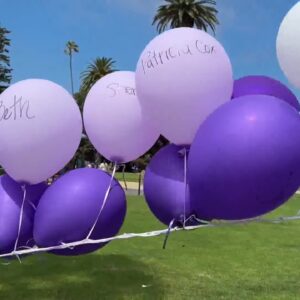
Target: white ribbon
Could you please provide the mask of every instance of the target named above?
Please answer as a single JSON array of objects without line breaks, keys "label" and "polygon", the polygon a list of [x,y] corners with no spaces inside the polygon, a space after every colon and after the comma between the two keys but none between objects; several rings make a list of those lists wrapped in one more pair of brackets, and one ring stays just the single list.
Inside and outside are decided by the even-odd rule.
[{"label": "white ribbon", "polygon": [[62,243],[64,244],[48,247],[40,248],[36,246],[27,249],[21,250],[15,250],[9,253],[4,254],[0,255],[0,257],[6,257],[24,255],[42,252],[46,252],[54,250],[71,249],[78,246],[89,244],[97,244],[109,242],[115,240],[120,240],[134,238],[145,238],[158,236],[168,234],[166,233],[185,230],[187,231],[199,229],[203,229],[209,227],[220,227],[240,224],[251,223],[271,223],[276,224],[284,222],[291,221],[300,220],[300,216],[291,216],[289,217],[281,217],[273,219],[265,219],[259,218],[242,220],[232,221],[215,221],[211,222],[203,221],[205,224],[195,226],[177,227],[154,231],[142,233],[126,233],[113,237],[96,240],[91,239],[87,238],[83,240],[69,243]]}]

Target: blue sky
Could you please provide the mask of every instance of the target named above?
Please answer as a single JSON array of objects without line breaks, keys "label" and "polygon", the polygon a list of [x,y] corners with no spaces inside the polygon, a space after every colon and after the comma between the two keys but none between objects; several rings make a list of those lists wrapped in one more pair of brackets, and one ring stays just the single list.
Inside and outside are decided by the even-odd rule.
[{"label": "blue sky", "polygon": [[[80,73],[85,70],[87,64],[98,56],[106,56],[114,58],[117,62],[116,67],[121,70],[135,70],[136,63],[141,52],[145,46],[156,34],[155,28],[151,24],[153,16],[161,0],[31,0],[0,0],[0,24],[12,31],[10,35],[12,42],[10,51],[14,82],[28,78],[45,78],[58,83],[70,90],[68,67],[68,59],[64,52],[65,43],[69,40],[75,40],[80,48],[80,53],[75,56],[74,64],[75,90],[79,87]],[[280,23],[286,13],[299,0],[217,0],[218,5],[220,25],[217,31],[216,38],[223,44],[231,59],[233,66],[235,79],[246,75],[262,74],[270,76],[287,83],[279,67],[276,55],[276,37]],[[300,98],[300,91],[293,89],[296,93]]]}]

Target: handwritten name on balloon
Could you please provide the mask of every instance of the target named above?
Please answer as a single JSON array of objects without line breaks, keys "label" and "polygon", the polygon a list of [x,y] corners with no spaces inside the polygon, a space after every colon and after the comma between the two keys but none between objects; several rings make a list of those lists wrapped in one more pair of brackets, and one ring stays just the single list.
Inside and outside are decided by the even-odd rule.
[{"label": "handwritten name on balloon", "polygon": [[148,51],[148,57],[144,60],[143,58],[141,61],[144,73],[145,75],[147,72],[147,70],[155,69],[155,68],[163,65],[166,63],[183,56],[191,56],[196,54],[207,55],[212,55],[216,53],[215,46],[203,42],[199,40],[194,41],[181,47],[172,46],[167,49],[160,51]]},{"label": "handwritten name on balloon", "polygon": [[2,102],[4,101],[0,101],[0,121],[14,120],[25,119],[29,120],[35,118],[35,116],[31,114],[30,109],[30,103],[28,100],[24,100],[22,96],[18,98],[17,96],[14,96],[13,104],[9,106],[7,106]]},{"label": "handwritten name on balloon", "polygon": [[110,91],[110,97],[115,97],[117,94],[119,92],[127,94],[131,96],[135,96],[136,94],[136,89],[132,87],[120,85],[119,83],[111,83],[107,85],[107,89],[111,90]]}]

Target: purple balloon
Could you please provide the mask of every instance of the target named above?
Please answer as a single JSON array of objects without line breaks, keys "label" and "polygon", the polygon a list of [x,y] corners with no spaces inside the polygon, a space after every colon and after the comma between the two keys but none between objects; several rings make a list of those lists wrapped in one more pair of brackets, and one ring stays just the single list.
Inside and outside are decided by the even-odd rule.
[{"label": "purple balloon", "polygon": [[292,92],[292,91],[279,81],[266,76],[246,76],[235,81],[234,83],[233,98],[249,95],[266,95],[273,96],[280,99],[285,101],[291,105],[300,112],[300,105],[298,101],[296,96]]},{"label": "purple balloon", "polygon": [[145,173],[144,184],[144,194],[149,207],[155,216],[163,223],[167,225],[174,219],[177,221],[183,221],[184,217],[184,210],[187,219],[191,214],[190,200],[184,181],[184,148],[182,147],[171,144],[163,148],[153,157],[148,166]]},{"label": "purple balloon", "polygon": [[[43,247],[55,246],[64,243],[79,241],[86,238],[96,219],[103,202],[110,180],[110,175],[98,169],[84,168],[70,171],[56,181],[47,190],[41,199],[36,211],[34,223],[34,238],[38,246]],[[92,239],[99,239],[111,237],[117,234],[123,223],[126,212],[126,198],[123,190],[117,180],[113,179],[112,187],[105,206],[102,212],[95,228],[91,236]],[[52,252],[59,255],[76,255],[88,253],[97,250],[105,245],[106,244],[84,245],[73,248],[75,249],[57,250]]]},{"label": "purple balloon", "polygon": [[[20,213],[23,197],[23,191],[21,185],[13,180],[7,175],[0,176],[0,254],[7,253],[13,251],[18,232]],[[43,193],[44,191],[44,185],[38,185],[34,186],[26,186],[26,195],[23,215],[20,236],[18,244],[18,248],[32,245],[33,237],[33,233],[32,231],[33,227],[34,209],[29,202],[36,203]]]},{"label": "purple balloon", "polygon": [[28,204],[32,204],[33,207],[36,208],[41,198],[41,197],[48,187],[48,185],[44,182],[41,183],[33,185],[30,185],[26,186],[27,195],[29,192],[30,196],[30,203]]},{"label": "purple balloon", "polygon": [[270,96],[260,95],[253,95],[240,98],[241,101],[232,101],[215,111],[201,126],[191,147],[188,166],[191,200],[199,217],[203,219],[220,219],[231,220],[251,218],[264,214],[278,207],[290,198],[297,190],[300,184],[300,118],[298,112],[283,101]]}]

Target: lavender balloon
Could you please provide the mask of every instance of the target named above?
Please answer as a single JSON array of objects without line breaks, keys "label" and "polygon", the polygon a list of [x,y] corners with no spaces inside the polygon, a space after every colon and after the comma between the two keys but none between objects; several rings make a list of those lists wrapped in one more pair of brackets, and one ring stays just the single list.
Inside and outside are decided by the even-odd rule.
[{"label": "lavender balloon", "polygon": [[243,96],[250,95],[270,95],[285,101],[299,111],[300,111],[300,105],[298,101],[296,96],[292,92],[292,91],[279,81],[266,76],[247,76],[239,79],[234,82],[233,99]]},{"label": "lavender balloon", "polygon": [[221,44],[213,37],[203,31],[191,28],[178,28],[167,31],[153,39],[146,47],[141,55],[137,65],[136,76],[137,93],[143,109],[152,119],[160,132],[173,143],[180,145],[191,145],[199,126],[209,114],[222,104],[230,100],[232,93],[233,84],[232,67],[228,56]]},{"label": "lavender balloon", "polygon": [[155,142],[159,136],[159,132],[155,130],[146,115],[146,112],[142,112],[136,93],[135,86],[135,76],[133,72],[115,72],[104,77],[97,82],[92,88],[86,98],[83,115],[85,128],[90,140],[97,150],[104,156],[111,161],[122,163],[131,161],[136,159],[145,153]]},{"label": "lavender balloon", "polygon": [[184,154],[185,148],[171,144],[163,148],[153,157],[148,166],[145,173],[144,184],[144,188],[145,198],[149,207],[155,216],[163,223],[167,225],[174,219],[181,222],[184,220],[184,214],[187,219],[191,214],[190,200],[188,192],[186,188],[184,177],[185,171]]},{"label": "lavender balloon", "polygon": [[298,112],[285,102],[270,96],[257,95],[243,97],[224,105],[209,116],[200,128],[192,145],[189,157],[189,182],[192,202],[196,209],[198,216],[204,219],[224,219],[229,220],[251,218],[267,213],[287,201],[297,190],[300,184],[300,118]]},{"label": "lavender balloon", "polygon": [[[103,202],[106,192],[109,186],[110,176],[106,173],[97,169],[84,168],[73,170],[61,177],[50,186],[41,199],[36,211],[34,223],[34,238],[38,246],[44,247],[60,245],[63,241],[65,243],[79,241],[86,238],[96,219]],[[124,191],[118,182],[114,179],[112,185],[107,201],[94,230],[91,236],[92,239],[98,239],[112,237],[118,232],[122,225],[126,214],[126,200]],[[106,244],[85,245],[79,246],[72,249],[60,250],[52,251],[57,255],[76,255],[88,253],[97,250]]]},{"label": "lavender balloon", "polygon": [[[24,192],[23,194],[22,186],[6,175],[0,176],[0,254],[8,253],[14,250],[14,246],[17,238],[19,225],[20,213]],[[18,248],[31,245],[33,240],[33,225],[34,209],[31,203],[36,203],[39,199],[45,190],[45,184],[41,184],[39,185],[26,187],[26,195],[20,234],[18,245]]]},{"label": "lavender balloon", "polygon": [[70,94],[64,89],[58,85],[50,81],[39,79],[29,79],[13,84],[0,95],[0,163],[11,177],[17,181],[32,184],[42,182],[56,173],[67,164],[74,154],[78,146],[81,139],[82,127],[82,121],[80,112],[77,104]]}]

